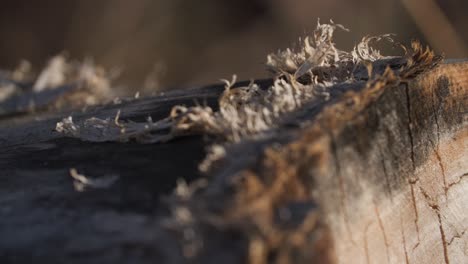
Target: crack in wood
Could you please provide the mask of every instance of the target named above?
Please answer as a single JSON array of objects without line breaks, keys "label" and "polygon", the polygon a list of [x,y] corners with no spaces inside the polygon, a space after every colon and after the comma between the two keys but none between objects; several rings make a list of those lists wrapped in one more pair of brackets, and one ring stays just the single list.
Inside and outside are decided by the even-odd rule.
[{"label": "crack in wood", "polygon": [[379,148],[380,155],[381,159],[381,162],[385,179],[386,183],[386,184],[390,198],[392,205],[393,203],[393,195],[392,190],[388,173],[385,163],[385,161],[383,153],[381,148]]},{"label": "crack in wood", "polygon": [[410,263],[409,260],[408,252],[406,246],[406,240],[405,236],[403,220],[402,215],[403,215],[400,209],[400,227],[402,238],[402,243],[405,256],[405,263],[408,264]]},{"label": "crack in wood", "polygon": [[373,222],[369,222],[366,226],[364,232],[364,249],[366,257],[366,263],[368,264],[370,263],[369,248],[368,248],[367,233],[369,228],[372,223]]},{"label": "crack in wood", "polygon": [[467,229],[463,230],[462,232],[458,233],[451,238],[447,243],[447,246],[449,246],[453,243],[455,239],[461,239],[464,235],[466,233]]},{"label": "crack in wood", "polygon": [[416,230],[417,236],[417,243],[413,246],[412,250],[415,250],[420,244],[420,240],[419,221],[419,215],[416,202],[414,190],[414,185],[417,183],[410,183],[410,187],[411,193],[412,203],[413,209],[415,213],[415,217],[414,222]]},{"label": "crack in wood", "polygon": [[442,159],[439,152],[438,148],[434,150],[437,161],[438,159],[438,164],[441,170],[443,181],[444,188],[444,192],[446,197],[448,196],[448,187],[446,177],[445,167],[444,167]]},{"label": "crack in wood", "polygon": [[433,88],[432,91],[432,97],[433,101],[432,108],[433,110],[436,127],[437,143],[437,148],[439,148],[440,140],[440,127],[438,117],[440,109],[440,106],[436,108],[437,97],[435,93],[435,89],[437,88]]},{"label": "crack in wood", "polygon": [[459,176],[457,181],[450,183],[448,186],[449,190],[452,186],[459,184],[464,178],[468,176],[468,173],[464,173],[463,175]]},{"label": "crack in wood", "polygon": [[444,253],[444,257],[445,261],[446,264],[450,264],[448,253],[447,244],[445,233],[443,228],[441,216],[439,211],[437,211],[437,215],[439,224],[439,229],[441,236]]},{"label": "crack in wood", "polygon": [[441,214],[440,213],[440,209],[438,204],[434,202],[432,197],[420,186],[419,187],[419,188],[424,197],[427,204],[431,209],[435,212],[438,219],[440,236],[442,241],[441,242],[443,247],[444,259],[444,260],[446,264],[450,264],[447,245],[448,245],[446,238],[445,232],[443,227]]},{"label": "crack in wood", "polygon": [[433,199],[420,185],[419,188],[420,191],[423,195],[425,199],[427,204],[431,209],[435,210],[439,210],[439,207],[437,203],[433,201]]},{"label": "crack in wood", "polygon": [[444,193],[446,198],[448,197],[448,187],[446,177],[445,167],[443,164],[442,158],[439,152],[439,145],[435,143],[431,140],[428,141],[430,141],[433,148],[437,163],[441,171],[443,184]]},{"label": "crack in wood", "polygon": [[432,107],[434,118],[434,119],[436,126],[436,131],[437,141],[435,145],[434,150],[440,168],[442,172],[444,188],[444,192],[447,199],[448,192],[448,189],[446,177],[445,168],[443,164],[442,159],[440,155],[440,131],[439,118],[438,118],[440,107],[436,108],[437,97],[435,94],[435,89],[439,86],[437,86],[432,89]]},{"label": "crack in wood", "polygon": [[375,200],[373,200],[374,203],[374,207],[378,222],[378,224],[383,236],[385,246],[386,246],[385,250],[386,250],[387,263],[390,263],[389,248],[389,244],[385,230],[382,219],[381,218],[378,206]]},{"label": "crack in wood", "polygon": [[415,162],[414,145],[414,140],[412,132],[412,125],[411,108],[411,104],[410,100],[409,89],[408,84],[405,84],[406,103],[408,118],[408,127],[407,127],[409,139],[410,139],[410,148],[411,146],[410,152],[411,150],[410,156],[412,164],[413,170],[417,169],[416,168]]}]

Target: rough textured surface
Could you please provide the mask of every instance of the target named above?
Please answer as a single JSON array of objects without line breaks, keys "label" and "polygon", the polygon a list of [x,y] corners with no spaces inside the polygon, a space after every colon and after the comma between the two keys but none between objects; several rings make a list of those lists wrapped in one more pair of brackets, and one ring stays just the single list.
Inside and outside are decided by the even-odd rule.
[{"label": "rough textured surface", "polygon": [[53,262],[64,263],[220,263],[382,263],[462,263],[467,254],[466,224],[467,158],[467,107],[468,63],[461,61],[441,63],[441,57],[416,42],[400,57],[384,57],[369,46],[369,42],[390,36],[365,38],[351,53],[336,49],[332,41],[333,30],[343,26],[319,23],[312,39],[305,38],[302,49],[295,51],[287,50],[271,56],[268,64],[275,72],[274,79],[247,83],[226,82],[225,86],[213,86],[139,99],[128,99],[80,111],[56,113],[44,112],[24,114],[17,111],[0,119],[0,255],[1,263]]},{"label": "rough textured surface", "polygon": [[[310,177],[315,179],[316,196],[323,208],[334,238],[338,263],[383,263],[463,263],[467,256],[468,238],[464,235],[467,227],[466,198],[464,194],[468,188],[464,181],[468,165],[466,112],[467,106],[466,74],[468,70],[467,63],[444,64],[438,68],[402,85],[387,87],[380,97],[341,128],[330,131],[330,135],[324,139],[325,143],[315,143],[327,156],[321,158],[322,171],[315,166],[304,171],[314,171]],[[292,145],[292,152],[296,152],[317,142],[316,133],[310,131],[311,136],[305,136]]]},{"label": "rough textured surface", "polygon": [[[180,177],[190,181],[201,176],[196,167],[203,158],[205,141],[200,137],[186,137],[164,144],[141,145],[134,143],[87,143],[74,139],[68,139],[53,131],[57,118],[45,117],[41,120],[17,117],[13,127],[2,120],[1,138],[0,253],[1,263],[24,263],[36,261],[80,263],[151,262],[182,263],[195,253],[195,261],[215,263],[220,260],[237,263],[249,260],[253,263],[266,259],[300,263],[312,260],[345,263],[375,263],[385,261],[392,263],[462,263],[467,255],[466,175],[467,171],[467,64],[463,62],[450,62],[404,83],[384,85],[374,90],[365,87],[343,94],[329,104],[307,108],[295,117],[303,127],[291,123],[282,136],[258,142],[235,145],[229,150],[230,155],[212,174],[208,186],[184,198],[190,190],[179,183],[179,194],[162,203],[160,197],[172,191]],[[108,116],[121,109],[123,119],[144,119],[149,112],[154,118],[167,115],[172,105],[193,102],[193,98],[216,98],[224,88],[213,86],[191,91],[177,92],[160,97],[136,100],[124,104],[97,108],[78,116]],[[82,192],[75,191],[69,172],[70,167],[93,178],[117,173],[119,180],[107,189],[93,189]]]}]

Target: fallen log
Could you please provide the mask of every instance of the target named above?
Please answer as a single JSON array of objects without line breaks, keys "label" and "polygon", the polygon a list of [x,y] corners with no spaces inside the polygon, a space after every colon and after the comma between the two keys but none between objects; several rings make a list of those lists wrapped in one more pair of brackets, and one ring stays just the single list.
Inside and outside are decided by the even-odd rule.
[{"label": "fallen log", "polygon": [[[414,51],[405,57],[371,60],[371,66],[341,64],[332,70],[352,69],[353,82],[335,82],[319,93],[300,98],[289,111],[279,109],[265,130],[246,119],[245,127],[217,126],[233,114],[223,115],[226,109],[263,104],[254,93],[278,104],[275,86],[292,87],[299,93],[311,87],[321,88],[306,82],[305,72],[328,80],[330,72],[312,63],[300,65],[300,74],[291,79],[285,69],[273,80],[257,81],[257,88],[247,83],[220,85],[181,91],[92,108],[82,112],[17,116],[0,121],[0,260],[4,263],[48,262],[67,263],[275,263],[464,263],[468,254],[468,214],[467,205],[468,141],[468,61],[443,61],[416,45]],[[143,122],[149,116],[158,121],[170,116],[163,128],[156,122],[148,121],[146,129],[130,133],[133,122]],[[189,109],[204,110],[196,102],[205,102],[213,112],[197,112]],[[98,125],[93,127],[100,135],[86,134],[87,124]],[[187,112],[171,111],[176,104],[188,106]],[[73,123],[64,124],[62,119],[69,115],[73,117]],[[172,136],[163,142],[159,141],[162,132]],[[149,144],[141,144],[140,139],[157,138]],[[206,120],[199,118],[207,113],[213,113]]]}]

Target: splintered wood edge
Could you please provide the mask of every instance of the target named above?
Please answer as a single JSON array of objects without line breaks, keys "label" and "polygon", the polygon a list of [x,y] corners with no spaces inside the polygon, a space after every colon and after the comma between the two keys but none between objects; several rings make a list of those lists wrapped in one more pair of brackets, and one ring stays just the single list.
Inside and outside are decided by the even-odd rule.
[{"label": "splintered wood edge", "polygon": [[[275,153],[294,167],[293,172],[307,172],[313,183],[310,187],[314,198],[320,205],[322,225],[318,225],[317,229],[322,229],[333,238],[324,237],[316,243],[327,241],[328,245],[316,254],[319,259],[334,263],[461,263],[468,254],[468,210],[466,210],[468,185],[466,180],[468,171],[468,136],[466,112],[468,108],[468,62],[457,61],[443,64],[407,82],[398,84],[391,81],[391,76],[384,82],[377,82],[359,92],[347,95],[341,102],[324,110],[313,125],[303,130],[300,137]],[[262,163],[268,163],[273,155],[266,155]]]}]

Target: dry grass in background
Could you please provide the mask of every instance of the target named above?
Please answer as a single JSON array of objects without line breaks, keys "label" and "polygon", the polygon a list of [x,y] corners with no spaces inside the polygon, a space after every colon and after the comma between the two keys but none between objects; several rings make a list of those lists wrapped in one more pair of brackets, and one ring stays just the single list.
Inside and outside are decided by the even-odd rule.
[{"label": "dry grass in background", "polygon": [[468,23],[468,17],[462,12],[468,8],[468,3],[460,1],[412,0],[377,1],[367,0],[352,1],[338,0],[323,1],[311,0],[248,0],[230,1],[208,0],[199,1],[167,0],[145,0],[61,1],[55,0],[33,1],[20,0],[13,2],[4,2],[0,11],[0,68],[14,68],[22,58],[29,60],[39,69],[52,56],[65,50],[73,58],[93,57],[97,63],[109,69],[122,67],[121,90],[132,94],[137,90],[153,91],[157,89],[205,84],[236,73],[240,79],[264,77],[265,73],[261,66],[267,54],[295,42],[298,36],[312,31],[319,16],[324,22],[332,18],[338,23],[345,24],[353,29],[353,33],[342,33],[337,36],[337,42],[343,43],[343,49],[348,49],[358,42],[353,36],[391,32],[397,34],[397,39],[406,42],[413,38],[421,39],[448,57],[467,57],[468,32],[462,27]]}]

